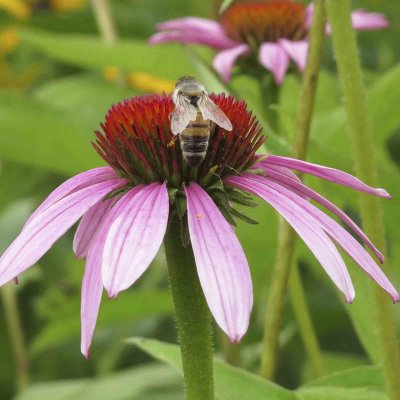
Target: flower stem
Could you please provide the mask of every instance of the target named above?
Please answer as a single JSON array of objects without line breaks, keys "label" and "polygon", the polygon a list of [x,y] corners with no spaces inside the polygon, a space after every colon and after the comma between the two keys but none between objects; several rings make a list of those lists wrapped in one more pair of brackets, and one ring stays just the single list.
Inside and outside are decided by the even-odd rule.
[{"label": "flower stem", "polygon": [[171,288],[173,296],[184,374],[187,400],[214,400],[213,379],[212,336],[210,313],[203,294],[198,277],[192,249],[191,247],[183,247],[180,236],[180,222],[172,218],[169,222],[169,226],[164,241],[166,257],[169,271]]},{"label": "flower stem", "polygon": [[11,283],[1,288],[1,295],[4,307],[4,311],[7,323],[7,326],[14,356],[16,368],[16,382],[18,391],[21,391],[27,387],[29,383],[29,360],[20,319],[15,289]]},{"label": "flower stem", "polygon": [[[355,162],[356,175],[371,186],[377,186],[377,171],[373,146],[371,123],[369,119],[365,93],[362,79],[362,75],[355,34],[352,27],[350,5],[348,0],[326,0],[326,6],[329,20],[332,27],[332,37],[343,94]],[[400,400],[400,393],[399,377],[400,363],[399,349],[397,342],[394,316],[389,301],[381,290],[377,286],[374,290],[375,315],[380,343],[383,366],[388,395],[391,400]],[[361,214],[366,233],[377,246],[385,253],[385,247],[384,228],[379,200],[372,196],[361,196]]]},{"label": "flower stem", "polygon": [[[287,290],[295,243],[296,236],[289,224],[281,220],[279,229],[276,259],[268,300],[264,328],[264,332],[260,374],[269,380],[274,376],[277,362],[278,340],[284,303],[286,298]],[[309,39],[309,50],[306,67],[303,77],[295,126],[294,141],[292,153],[295,158],[304,159],[306,158],[310,128],[315,99],[318,75],[320,67],[324,40],[326,19],[324,11],[324,0],[316,0],[313,19]],[[316,339],[311,350],[307,344],[316,336],[314,335],[304,342],[310,355],[314,353],[313,360],[319,348]],[[296,290],[292,294],[293,302],[297,302],[300,291]],[[299,329],[308,331],[310,326]],[[319,366],[315,365],[316,370],[319,370]],[[322,356],[317,356],[321,362]],[[303,319],[297,321],[302,324]],[[308,322],[312,321],[308,317]]]},{"label": "flower stem", "polygon": [[260,90],[264,116],[270,127],[275,134],[279,134],[279,116],[277,108],[279,101],[279,87],[272,78],[271,74],[265,74],[265,71],[262,71],[258,77],[259,85]]},{"label": "flower stem", "polygon": [[95,15],[97,24],[103,38],[106,43],[111,44],[115,43],[117,39],[117,33],[115,25],[112,17],[110,4],[109,4],[108,0],[91,0],[92,5]]}]

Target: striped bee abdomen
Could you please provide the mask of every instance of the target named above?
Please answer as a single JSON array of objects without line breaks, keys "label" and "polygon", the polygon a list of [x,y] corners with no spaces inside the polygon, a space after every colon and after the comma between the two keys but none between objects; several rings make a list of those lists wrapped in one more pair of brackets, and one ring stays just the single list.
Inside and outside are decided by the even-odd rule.
[{"label": "striped bee abdomen", "polygon": [[210,133],[210,126],[209,121],[204,120],[201,115],[201,113],[198,113],[196,120],[188,124],[186,128],[180,134],[180,140],[183,157],[187,164],[192,167],[198,166],[204,159],[206,155]]}]

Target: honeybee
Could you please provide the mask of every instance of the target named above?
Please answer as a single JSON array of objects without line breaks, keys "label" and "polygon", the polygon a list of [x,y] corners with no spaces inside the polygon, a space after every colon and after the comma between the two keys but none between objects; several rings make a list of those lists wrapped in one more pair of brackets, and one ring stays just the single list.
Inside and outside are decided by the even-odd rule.
[{"label": "honeybee", "polygon": [[215,123],[227,131],[232,131],[232,125],[230,121],[224,113],[209,97],[203,85],[196,81],[193,77],[186,76],[179,79],[175,85],[173,96],[173,100],[175,107],[170,116],[172,133],[179,136],[183,157],[187,164],[192,167],[198,166],[205,158],[210,135],[211,124]]}]

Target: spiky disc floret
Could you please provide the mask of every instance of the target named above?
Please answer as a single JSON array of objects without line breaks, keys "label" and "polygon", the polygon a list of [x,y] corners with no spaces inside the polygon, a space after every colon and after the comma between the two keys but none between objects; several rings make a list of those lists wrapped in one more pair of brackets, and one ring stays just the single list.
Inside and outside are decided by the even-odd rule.
[{"label": "spiky disc floret", "polygon": [[245,102],[223,94],[210,96],[232,122],[233,130],[229,132],[217,126],[211,127],[209,145],[206,157],[202,164],[196,169],[189,168],[183,160],[178,137],[174,137],[171,131],[169,116],[174,107],[171,96],[163,94],[134,97],[116,105],[111,108],[105,118],[105,122],[101,124],[102,132],[96,131],[97,140],[94,145],[100,156],[122,176],[128,178],[133,185],[167,181],[169,188],[181,188],[182,182],[195,181],[206,187],[215,183],[225,176],[239,173],[249,168],[256,160],[255,153],[265,140],[261,133],[261,128],[252,113],[248,111]]},{"label": "spiky disc floret", "polygon": [[305,37],[306,31],[305,26],[306,16],[305,7],[303,4],[290,0],[265,0],[263,1],[252,1],[235,3],[221,16],[221,22],[228,36],[237,41],[247,43],[251,45],[259,45],[264,42],[275,42],[279,39],[283,38],[293,40],[299,40]]}]

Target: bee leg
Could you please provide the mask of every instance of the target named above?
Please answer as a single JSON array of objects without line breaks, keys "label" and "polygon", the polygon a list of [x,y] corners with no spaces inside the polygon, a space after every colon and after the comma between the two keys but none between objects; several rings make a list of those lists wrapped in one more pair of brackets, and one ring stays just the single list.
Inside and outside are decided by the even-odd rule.
[{"label": "bee leg", "polygon": [[169,143],[168,142],[167,147],[171,147],[175,145],[176,140],[177,136],[173,136]]}]

